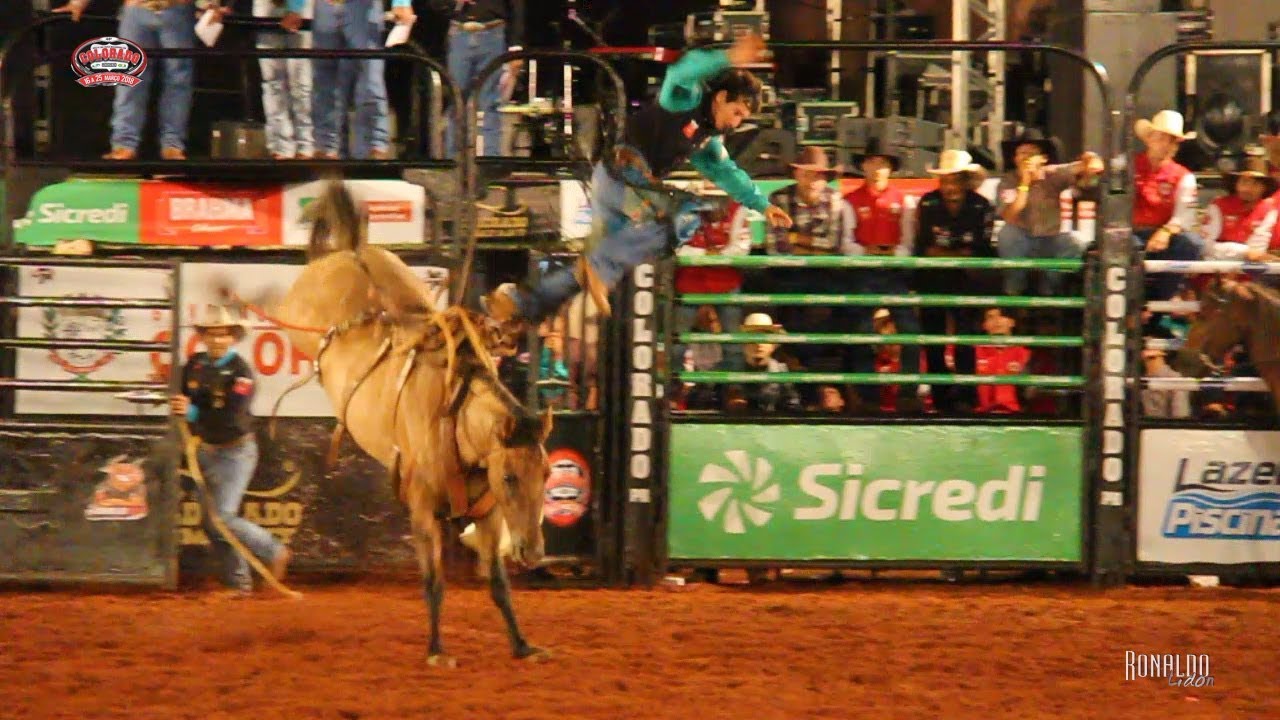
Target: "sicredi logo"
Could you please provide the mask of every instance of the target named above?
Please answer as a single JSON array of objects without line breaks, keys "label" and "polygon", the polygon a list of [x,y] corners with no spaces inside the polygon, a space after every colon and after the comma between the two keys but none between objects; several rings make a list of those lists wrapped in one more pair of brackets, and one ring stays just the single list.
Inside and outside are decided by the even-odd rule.
[{"label": "sicredi logo", "polygon": [[1200,463],[1187,456],[1179,459],[1174,480],[1174,492],[1169,501],[1161,531],[1165,537],[1189,539],[1262,540],[1280,540],[1280,462],[1216,459]]},{"label": "sicredi logo", "polygon": [[762,457],[753,459],[743,450],[726,451],[727,466],[712,463],[703,466],[698,483],[723,486],[708,491],[698,502],[699,511],[706,520],[720,524],[727,534],[743,534],[751,526],[762,527],[772,519],[786,495],[794,521],[828,520],[885,522],[918,520],[926,516],[946,522],[1035,522],[1039,521],[1046,468],[1042,466],[1009,465],[1003,477],[984,481],[963,479],[925,480],[881,478],[867,478],[864,466],[857,463],[823,463],[804,466],[793,484],[774,483],[772,463]]},{"label": "sicredi logo", "polygon": [[71,208],[62,203],[42,203],[37,207],[35,222],[39,224],[123,224],[129,222],[129,204],[122,202],[112,203],[111,208]]},{"label": "sicredi logo", "polygon": [[89,40],[77,47],[72,54],[72,69],[79,77],[76,82],[84,87],[108,87],[117,86],[136,87],[141,81],[141,76],[147,66],[147,57],[141,47],[128,40],[111,36]]}]

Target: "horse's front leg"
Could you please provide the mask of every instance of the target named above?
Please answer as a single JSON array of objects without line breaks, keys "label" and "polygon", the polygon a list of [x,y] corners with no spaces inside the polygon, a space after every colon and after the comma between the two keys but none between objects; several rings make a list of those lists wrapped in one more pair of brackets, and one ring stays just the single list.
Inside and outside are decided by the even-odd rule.
[{"label": "horse's front leg", "polygon": [[502,614],[508,633],[513,655],[516,659],[528,659],[535,662],[550,658],[549,651],[528,643],[520,631],[511,599],[510,585],[500,550],[500,543],[503,527],[503,521],[500,513],[494,512],[477,524],[480,542],[482,564],[488,567],[489,582],[492,599]]},{"label": "horse's front leg", "polygon": [[441,548],[442,548],[440,527],[436,519],[427,512],[422,512],[419,517],[414,519],[414,538],[423,575],[423,589],[429,615],[429,639],[428,664],[437,667],[457,667],[456,659],[444,653],[440,633],[440,617],[444,594],[444,577]]}]

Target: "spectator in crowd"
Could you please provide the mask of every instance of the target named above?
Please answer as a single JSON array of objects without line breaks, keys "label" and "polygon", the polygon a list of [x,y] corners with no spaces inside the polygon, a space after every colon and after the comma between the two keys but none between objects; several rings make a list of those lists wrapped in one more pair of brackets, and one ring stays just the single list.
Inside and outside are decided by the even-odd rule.
[{"label": "spectator in crowd", "polygon": [[[1010,170],[1001,180],[997,193],[1003,225],[998,237],[998,249],[1001,257],[1016,258],[1072,259],[1080,257],[1084,249],[1073,234],[1062,229],[1062,195],[1081,178],[1100,174],[1104,168],[1101,158],[1088,151],[1076,162],[1058,165],[1059,153],[1057,140],[1044,138],[1038,131],[1030,130],[1021,137],[1006,145],[1009,151],[1005,164]],[[1005,271],[1004,288],[1006,295],[1021,295],[1026,292],[1028,272],[1024,270]],[[1040,290],[1042,295],[1055,296],[1061,293],[1061,273],[1049,272],[1041,274]]]},{"label": "spectator in crowd", "polygon": [[[990,202],[976,191],[985,177],[985,172],[965,151],[947,150],[940,159],[940,167],[929,170],[938,178],[939,187],[920,198],[916,224],[915,255],[923,257],[995,257],[992,241],[994,211]],[[990,276],[979,271],[922,269],[916,273],[913,284],[917,291],[928,294],[955,294],[960,287],[973,294],[983,294],[989,290]],[[921,307],[921,323],[925,334],[947,334],[949,322],[954,334],[977,334],[980,321],[980,314],[973,309],[930,307]],[[976,389],[972,386],[932,387],[933,403],[940,412],[971,411],[976,405]],[[974,346],[957,344],[954,351],[955,372],[966,375],[974,372]],[[928,373],[946,373],[945,345],[927,345],[925,349]]]},{"label": "spectator in crowd", "polygon": [[[875,347],[874,373],[901,373],[902,357],[903,350],[901,344],[886,344]],[[880,335],[893,335],[899,333],[889,308],[877,308],[873,315],[873,331]],[[898,385],[881,385],[880,389],[879,408],[881,412],[894,413],[898,411],[899,389]]]},{"label": "spectator in crowd", "polygon": [[1247,156],[1243,170],[1225,174],[1225,187],[1227,194],[1214,199],[1208,208],[1203,230],[1205,240],[1208,245],[1205,254],[1210,258],[1224,260],[1239,260],[1265,252],[1270,245],[1278,214],[1277,201],[1272,197],[1280,183],[1266,172],[1266,160],[1262,150],[1258,148]]},{"label": "spectator in crowd", "polygon": [[[1006,344],[977,346],[976,351],[976,375],[1004,376],[1024,374],[1031,352],[1024,346]],[[978,390],[978,401],[977,412],[1003,414],[1021,412],[1016,385],[979,385]],[[983,329],[986,334],[994,336],[1011,336],[1016,321],[998,308],[989,308],[984,314]]]},{"label": "spectator in crowd", "polygon": [[[728,390],[728,409],[738,411],[775,412],[779,411],[796,412],[802,408],[799,394],[792,384],[778,382],[731,385]],[[788,366],[773,357],[778,345],[774,343],[754,343],[745,345],[746,372],[783,373],[788,371]],[[746,317],[741,329],[744,333],[780,333],[785,331],[782,326],[774,323],[771,317],[764,313],[754,313]]]},{"label": "spectator in crowd", "polygon": [[[793,217],[791,228],[771,227],[765,237],[765,252],[771,255],[839,255],[852,251],[853,211],[832,182],[840,175],[841,168],[832,166],[825,151],[821,147],[805,146],[792,167],[795,183],[771,193],[769,201]],[[759,283],[766,292],[804,294],[819,286],[831,292],[841,292],[849,287],[849,272],[836,269],[772,268]],[[778,311],[784,325],[798,332],[831,332],[833,324],[843,324],[845,316],[828,308],[812,307],[784,307]],[[811,369],[840,371],[844,365],[842,352],[832,346],[789,345],[787,351],[801,366]],[[821,397],[812,397],[814,388],[805,385],[806,402],[811,405],[819,403]]]},{"label": "spectator in crowd", "polygon": [[[856,157],[865,182],[844,197],[853,211],[853,241],[846,253],[882,256],[910,256],[915,236],[910,222],[915,199],[889,184],[891,174],[900,168],[900,159],[885,147],[879,138],[870,138],[864,155]],[[855,270],[851,280],[851,288],[855,293],[897,295],[909,295],[908,272],[899,270]],[[850,365],[853,372],[872,373],[874,365],[874,348],[864,345],[855,345],[848,348]],[[919,333],[919,327],[914,308],[898,306],[890,311],[896,326],[902,333]],[[873,386],[861,386],[849,402],[851,412],[878,407],[878,389]],[[866,308],[855,308],[853,314],[854,333],[869,333],[873,328],[873,312]],[[913,347],[902,354],[903,373],[919,373],[919,351]],[[914,389],[902,393],[899,406],[904,412],[916,413],[920,408]]]},{"label": "spectator in crowd", "polygon": [[[742,256],[750,253],[752,238],[746,207],[725,197],[726,202],[715,209],[704,212],[698,229],[687,243],[678,248],[677,254],[685,257],[713,255]],[[711,293],[715,294],[738,293],[743,283],[742,271],[731,267],[678,267],[675,276],[675,288],[680,294]],[[710,308],[721,330],[716,332],[737,332],[742,320],[742,305],[720,305]],[[703,369],[738,371],[743,370],[743,348],[737,344],[716,345],[722,357],[717,366]],[[703,312],[701,306],[681,305],[676,308],[676,333],[688,331]],[[677,342],[673,348],[673,358],[682,359],[685,353],[683,345]],[[705,195],[724,195],[723,191],[712,189],[701,192]]]},{"label": "spectator in crowd", "polygon": [[[313,116],[316,148],[319,158],[337,159],[343,155],[345,119],[350,101],[354,102],[354,138],[349,156],[361,159],[389,159],[392,155],[384,59],[318,59],[312,64],[314,89]],[[331,50],[344,49],[374,50],[383,48],[384,0],[316,0],[313,27],[314,48]],[[302,23],[307,0],[286,0],[286,12],[281,24],[291,32],[297,32]],[[397,23],[410,23],[416,19],[409,0],[390,0]],[[354,85],[353,98],[347,92]]]},{"label": "spectator in crowd", "polygon": [[[142,49],[189,49],[195,46],[195,17],[191,0],[158,0],[154,2],[126,0],[120,12],[117,36],[135,43]],[[165,160],[185,160],[189,118],[193,101],[194,59],[189,58],[165,58],[162,62],[161,92],[158,105],[161,158]],[[155,72],[145,71],[136,86],[116,86],[111,123],[111,150],[103,158],[113,160],[136,160]],[[53,12],[69,13],[77,23],[91,0],[72,0]],[[225,15],[231,8],[221,8]]]},{"label": "spectator in crowd", "polygon": [[[1135,161],[1135,188],[1132,219],[1135,245],[1146,252],[1146,259],[1192,261],[1201,258],[1203,241],[1193,232],[1197,191],[1196,178],[1188,169],[1175,161],[1174,156],[1180,143],[1196,136],[1183,131],[1183,116],[1175,110],[1159,111],[1151,120],[1141,119],[1135,123],[1135,133],[1147,149]],[[1168,273],[1152,273],[1147,278],[1147,300],[1168,300],[1177,293],[1183,282],[1182,275]]]},{"label": "spectator in crowd", "polygon": [[[1144,415],[1149,418],[1160,418],[1175,419],[1191,417],[1190,392],[1185,390],[1172,390],[1145,388],[1142,391],[1142,403]],[[1143,349],[1142,356],[1146,378],[1180,378],[1183,377],[1166,363],[1166,354],[1163,349],[1148,347]],[[1154,339],[1163,340],[1173,340],[1173,334],[1166,331],[1153,333]]]},{"label": "spectator in crowd", "polygon": [[594,410],[598,408],[599,390],[598,380],[599,362],[599,345],[601,325],[599,309],[586,293],[580,293],[571,299],[562,313],[566,320],[566,353],[570,369],[571,389],[570,406],[576,409]]},{"label": "spectator in crowd", "polygon": [[[431,8],[449,20],[446,51],[448,72],[461,89],[465,89],[478,78],[481,70],[505,52],[523,49],[525,31],[525,0],[430,0]],[[523,66],[522,59],[507,63],[506,70],[492,73],[479,88],[476,108],[484,114],[481,136],[483,156],[501,155],[501,117],[498,111],[503,100],[509,97],[517,76]],[[455,157],[461,137],[451,123],[446,129],[446,152]],[[476,118],[466,118],[466,122],[475,122]]]},{"label": "spectator in crowd", "polygon": [[1274,178],[1280,179],[1280,109],[1269,111],[1264,120],[1263,129],[1259,136],[1259,142],[1265,150],[1267,159],[1267,173]]},{"label": "spectator in crowd", "polygon": [[[307,58],[259,58],[259,64],[262,76],[263,111],[266,119],[265,129],[267,149],[275,160],[311,159],[315,152],[311,97],[312,91],[312,61]],[[258,34],[256,47],[272,49],[310,49],[312,45],[311,31],[286,34],[263,32]],[[254,0],[253,11],[256,17],[284,17],[284,9],[280,0]],[[307,19],[313,18],[315,0],[305,0],[300,14]]]},{"label": "spectator in crowd", "polygon": [[[683,351],[677,354],[681,361],[683,370],[687,372],[721,370],[724,357],[724,350],[731,345],[718,343],[694,343],[683,347]],[[717,385],[699,385],[689,382],[684,382],[678,397],[682,401],[683,409],[710,409],[717,406]],[[691,324],[691,329],[697,332],[720,333],[724,331],[715,306],[704,305],[693,308],[697,313]]]},{"label": "spectator in crowd", "polygon": [[[240,505],[256,468],[258,452],[250,411],[255,385],[252,367],[231,347],[245,336],[246,326],[223,306],[209,306],[204,318],[194,326],[206,350],[192,356],[182,369],[181,382],[182,393],[171,397],[170,408],[174,414],[186,418],[201,443],[198,453],[198,461],[212,497],[206,499],[226,526],[247,549],[269,566],[276,579],[282,578],[291,556],[289,549],[266,530],[239,515]],[[235,594],[243,595],[252,591],[252,582],[247,561],[237,553],[214,526],[206,511],[205,527],[216,558],[221,560],[221,578]]]},{"label": "spectator in crowd", "polygon": [[539,333],[542,339],[539,368],[539,394],[544,404],[550,407],[564,408],[568,397],[565,389],[570,380],[570,373],[565,363],[564,330],[567,324],[564,317],[557,316],[547,320],[540,326]]}]

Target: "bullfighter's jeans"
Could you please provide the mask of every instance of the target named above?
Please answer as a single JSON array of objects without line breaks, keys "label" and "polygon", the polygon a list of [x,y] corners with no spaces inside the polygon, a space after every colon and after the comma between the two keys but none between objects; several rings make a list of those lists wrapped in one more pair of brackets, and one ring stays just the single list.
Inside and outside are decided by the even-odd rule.
[{"label": "bullfighter's jeans", "polygon": [[[349,100],[354,96],[354,135],[350,155],[356,158],[368,158],[373,150],[387,150],[390,143],[389,114],[385,77],[385,61],[380,59],[321,59],[314,62],[314,91],[313,114],[317,152],[340,155],[345,145],[343,131]],[[317,0],[313,25],[314,45],[316,49],[378,49],[382,48],[383,0],[347,0],[339,5],[327,0]]]},{"label": "bullfighter's jeans", "polygon": [[[194,31],[195,17],[190,4],[179,4],[157,12],[137,5],[121,7],[117,32],[120,38],[132,41],[144,50],[159,48],[193,48],[196,40]],[[190,58],[164,58],[159,65],[163,75],[159,112],[160,147],[185,150],[193,95],[194,60]],[[134,87],[116,86],[113,106],[111,147],[136,151],[140,143],[152,85],[155,81],[156,67],[149,67],[140,75],[141,82]]]},{"label": "bullfighter's jeans", "polygon": [[[219,448],[201,444],[197,458],[212,496],[208,500],[229,529],[246,548],[262,561],[269,564],[283,551],[283,546],[270,532],[239,515],[240,506],[252,478],[258,459],[258,446],[252,438],[237,445]],[[211,543],[213,556],[218,565],[220,579],[230,587],[245,590],[253,588],[248,562],[239,555],[215,528],[207,512],[204,516],[203,527]]]},{"label": "bullfighter's jeans", "polygon": [[[290,157],[298,155],[313,155],[315,148],[311,98],[312,90],[312,60],[305,58],[261,58],[259,62],[262,78],[263,108],[266,121],[265,133],[268,150],[274,155]],[[263,32],[258,35],[256,47],[275,49],[308,49],[312,47],[311,32],[284,33],[276,32]],[[274,17],[283,15],[282,8],[272,0],[254,0],[254,15],[258,17]],[[308,5],[302,16],[309,18],[313,15],[312,0],[308,0]]]}]

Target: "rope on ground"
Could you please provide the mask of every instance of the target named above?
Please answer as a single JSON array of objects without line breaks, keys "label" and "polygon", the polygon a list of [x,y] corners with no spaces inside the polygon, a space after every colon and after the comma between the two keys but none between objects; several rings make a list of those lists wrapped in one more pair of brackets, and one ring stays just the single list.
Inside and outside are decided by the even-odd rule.
[{"label": "rope on ground", "polygon": [[235,536],[226,525],[217,511],[212,506],[211,493],[198,462],[197,451],[200,443],[199,438],[193,435],[186,420],[179,418],[176,421],[180,430],[189,473],[200,491],[204,508],[216,530],[220,532],[233,549],[243,557],[255,571],[259,573],[267,584],[285,596],[297,599],[302,597],[301,593],[290,589],[278,580]]}]

